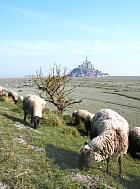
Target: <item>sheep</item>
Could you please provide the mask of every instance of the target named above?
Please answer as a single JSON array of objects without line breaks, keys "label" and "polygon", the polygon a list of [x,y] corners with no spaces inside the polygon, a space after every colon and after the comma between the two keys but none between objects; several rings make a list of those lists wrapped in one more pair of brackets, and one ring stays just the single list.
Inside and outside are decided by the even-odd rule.
[{"label": "sheep", "polygon": [[8,91],[4,89],[3,94],[4,97],[8,97]]},{"label": "sheep", "polygon": [[3,95],[4,88],[1,86],[0,87],[0,97],[4,96]]},{"label": "sheep", "polygon": [[129,131],[129,142],[128,153],[132,156],[130,157],[136,158],[140,158],[140,127],[136,127],[132,129]]},{"label": "sheep", "polygon": [[19,98],[19,100],[23,102],[23,99],[24,97],[20,95]]},{"label": "sheep", "polygon": [[18,103],[19,97],[18,93],[12,90],[8,92],[8,97],[11,97],[16,105],[17,101]]},{"label": "sheep", "polygon": [[92,122],[91,132],[95,133],[94,138],[87,144],[81,149],[81,153],[79,159],[79,168],[81,169],[85,169],[90,167],[92,162],[99,162],[103,160],[106,160],[107,166],[107,173],[109,173],[108,164],[111,156],[116,156],[118,160],[119,170],[119,176],[122,177],[122,160],[123,154],[126,154],[128,149],[128,140],[129,126],[127,121],[120,115],[116,112],[110,109],[103,109],[98,112],[95,115]]},{"label": "sheep", "polygon": [[39,126],[40,120],[42,117],[43,110],[44,110],[46,105],[46,101],[40,97],[35,95],[28,95],[23,98],[23,103],[24,117],[24,121],[26,124],[26,117],[29,113],[31,116],[31,125],[32,123],[34,124],[34,128],[37,128],[38,124]]},{"label": "sheep", "polygon": [[8,90],[4,89],[4,87],[0,86],[0,97],[5,96],[7,96],[7,91]]},{"label": "sheep", "polygon": [[5,87],[0,86],[0,98],[2,99],[4,97],[8,97],[8,93],[6,89],[3,88]]},{"label": "sheep", "polygon": [[72,117],[76,118],[75,119],[76,126],[77,125],[81,124],[79,123],[82,122],[84,123],[87,136],[88,136],[91,130],[91,123],[94,116],[95,115],[91,113],[86,110],[77,110],[79,111],[75,111],[72,113]]}]

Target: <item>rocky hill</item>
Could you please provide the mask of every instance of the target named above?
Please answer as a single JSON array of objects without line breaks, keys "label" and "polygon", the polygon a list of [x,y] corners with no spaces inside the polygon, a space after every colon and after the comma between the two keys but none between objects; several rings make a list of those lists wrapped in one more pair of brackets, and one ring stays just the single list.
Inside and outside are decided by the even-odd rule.
[{"label": "rocky hill", "polygon": [[107,73],[103,73],[102,71],[98,70],[96,70],[91,62],[92,61],[88,61],[87,56],[85,61],[86,62],[84,62],[76,68],[73,69],[70,74],[71,77],[100,77],[109,76],[109,74]]}]

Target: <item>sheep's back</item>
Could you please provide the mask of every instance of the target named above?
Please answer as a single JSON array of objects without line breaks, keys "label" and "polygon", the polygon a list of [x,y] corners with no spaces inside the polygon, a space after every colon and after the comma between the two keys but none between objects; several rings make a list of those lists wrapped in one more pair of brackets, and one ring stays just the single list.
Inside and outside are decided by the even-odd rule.
[{"label": "sheep's back", "polygon": [[94,131],[98,135],[103,131],[107,129],[121,130],[119,129],[123,130],[124,133],[128,134],[129,130],[129,126],[127,121],[120,115],[116,112],[110,109],[103,109],[101,110],[95,114],[95,115],[92,121],[91,125],[91,129],[94,134]]},{"label": "sheep's back", "polygon": [[140,127],[136,127],[132,129],[131,129],[129,133],[129,138],[130,142],[134,143],[136,146],[136,143],[139,147],[140,149]]},{"label": "sheep's back", "polygon": [[[97,139],[95,139],[96,140],[100,138],[104,138],[101,141],[101,144],[103,140],[104,142],[104,146],[106,146],[106,153],[109,153],[109,151],[116,154],[124,154],[127,152],[128,146],[128,138],[129,126],[127,121],[120,115],[116,112],[112,110],[108,109],[104,109],[96,113],[93,119],[91,129],[91,139],[93,139],[93,142],[95,137],[97,137]],[[98,143],[99,145],[100,143],[100,142]],[[103,145],[102,143],[101,145]]]},{"label": "sheep's back", "polygon": [[26,95],[28,96],[24,97],[23,102],[23,107],[27,109],[29,113],[33,112],[33,116],[43,117],[42,116],[42,112],[45,108],[46,104],[46,101],[40,97],[39,97],[35,95]]},{"label": "sheep's back", "polygon": [[77,116],[84,118],[86,118],[87,115],[89,115],[89,112],[86,110],[78,110],[76,113]]},{"label": "sheep's back", "polygon": [[109,129],[111,130],[106,130],[101,132],[100,135],[99,135],[92,139],[91,143],[90,141],[90,146],[94,148],[96,148],[103,154],[107,157],[114,155],[116,156],[124,154],[126,154],[128,149],[128,135],[123,133],[124,132],[120,129],[121,130],[117,130]]},{"label": "sheep's back", "polygon": [[78,118],[76,119],[80,119],[84,122],[91,122],[94,116],[95,115],[91,113],[86,110],[77,110],[79,111],[74,111],[72,115],[72,116]]}]

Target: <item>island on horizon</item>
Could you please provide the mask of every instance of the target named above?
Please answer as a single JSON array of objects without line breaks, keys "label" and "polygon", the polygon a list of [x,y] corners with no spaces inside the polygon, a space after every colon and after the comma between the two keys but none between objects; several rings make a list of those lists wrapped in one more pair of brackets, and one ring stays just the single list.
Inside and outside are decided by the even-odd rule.
[{"label": "island on horizon", "polygon": [[87,59],[87,55],[86,57],[86,60],[80,65],[78,65],[78,67],[73,69],[70,74],[71,77],[108,77],[109,75],[108,73],[104,73],[101,71],[97,69],[95,69],[94,65]]}]

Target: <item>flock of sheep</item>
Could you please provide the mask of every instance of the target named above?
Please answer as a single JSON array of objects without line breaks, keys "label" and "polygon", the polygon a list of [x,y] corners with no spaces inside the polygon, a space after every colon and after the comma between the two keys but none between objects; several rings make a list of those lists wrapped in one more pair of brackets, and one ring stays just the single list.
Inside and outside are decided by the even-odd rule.
[{"label": "flock of sheep", "polygon": [[12,90],[13,91],[9,91],[5,90],[1,85],[0,87],[0,97],[5,96],[9,98],[13,98],[11,99],[13,100],[15,104],[19,101],[23,101],[23,105],[24,117],[25,125],[26,123],[26,118],[28,114],[31,115],[31,124],[33,124],[33,127],[36,129],[38,126],[42,117],[43,111],[45,109],[46,105],[46,101],[40,97],[35,95],[26,95],[25,97],[21,96],[16,92]]},{"label": "flock of sheep", "polygon": [[[118,161],[119,175],[121,178],[123,174],[122,171],[122,159],[124,154],[129,153],[133,158],[140,157],[140,127],[136,127],[132,129],[129,129],[128,121],[116,112],[110,109],[103,109],[93,114],[86,110],[82,110],[74,111],[72,115],[75,119],[75,122],[77,125],[83,122],[85,126],[86,133],[90,138],[90,142],[85,144],[80,150],[79,165],[79,169],[86,169],[90,167],[92,163],[99,162],[105,160],[107,164],[107,173],[109,173],[109,168],[108,164],[111,157],[116,156]],[[18,95],[18,93],[14,91],[7,92],[4,88],[0,86],[0,96],[4,96],[11,97],[16,105],[18,100],[24,101],[23,102],[24,120],[26,124],[26,118],[27,114],[31,114],[31,123],[33,123],[35,129],[39,125],[42,115],[46,105],[46,101],[43,99],[35,95],[28,95],[24,97]]]},{"label": "flock of sheep", "polygon": [[79,168],[82,169],[88,169],[93,163],[98,162],[105,160],[106,160],[107,166],[107,173],[109,173],[109,161],[112,156],[116,156],[118,161],[119,174],[119,178],[123,176],[122,167],[122,161],[123,155],[127,153],[127,152],[134,158],[140,157],[140,127],[136,127],[132,129],[129,129],[128,121],[116,112],[111,109],[102,109],[94,114],[93,114],[89,112],[86,110],[82,110],[74,111],[72,115],[75,119],[76,124],[83,122],[85,126],[86,133],[90,136],[90,142],[85,144],[81,149],[80,151],[79,164]]}]

